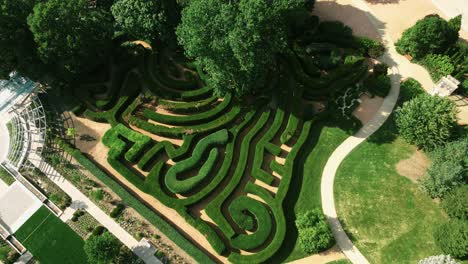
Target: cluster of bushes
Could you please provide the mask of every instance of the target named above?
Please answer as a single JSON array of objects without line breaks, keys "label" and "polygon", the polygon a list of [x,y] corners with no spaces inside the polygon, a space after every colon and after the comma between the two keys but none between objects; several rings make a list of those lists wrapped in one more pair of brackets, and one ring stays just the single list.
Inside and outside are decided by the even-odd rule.
[{"label": "cluster of bushes", "polygon": [[127,264],[142,264],[145,262],[137,257],[137,256],[110,233],[104,230],[99,230],[99,232],[94,232],[85,242],[84,246],[84,250],[87,256],[89,263],[93,263],[97,264],[104,263]]},{"label": "cluster of bushes", "polygon": [[82,210],[78,210],[74,212],[72,217],[71,220],[71,221],[75,222],[78,221],[79,217],[83,216],[85,213],[86,212]]},{"label": "cluster of bushes", "polygon": [[303,251],[309,254],[317,253],[327,249],[331,247],[334,243],[334,239],[333,234],[329,225],[324,215],[320,209],[317,208],[313,210],[305,212],[297,217],[296,224],[299,234],[299,243]]},{"label": "cluster of bushes", "polygon": [[438,81],[443,77],[447,75],[452,75],[461,82],[460,89],[465,92],[468,91],[468,82],[466,76],[468,72],[467,61],[468,63],[468,45],[458,41],[461,24],[461,15],[453,18],[447,21],[436,15],[429,15],[420,20],[412,27],[406,30],[396,44],[397,51],[402,54],[409,54],[419,63],[426,67],[434,81]]},{"label": "cluster of bushes", "polygon": [[120,203],[116,205],[111,212],[110,215],[112,218],[116,218],[120,216],[125,209],[125,205],[124,205]]},{"label": "cluster of bushes", "polygon": [[391,88],[391,80],[387,74],[388,70],[388,66],[383,63],[380,63],[375,65],[373,69],[373,73],[364,80],[363,85],[364,88],[374,95],[385,97],[387,96]]}]

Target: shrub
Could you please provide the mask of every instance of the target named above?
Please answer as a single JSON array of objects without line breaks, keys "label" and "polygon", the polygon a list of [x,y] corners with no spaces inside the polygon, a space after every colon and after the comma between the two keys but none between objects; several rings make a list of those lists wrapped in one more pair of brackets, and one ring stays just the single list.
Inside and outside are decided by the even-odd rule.
[{"label": "shrub", "polygon": [[102,226],[98,226],[92,231],[92,235],[94,236],[98,236],[104,233],[105,230],[106,232],[106,228]]},{"label": "shrub", "polygon": [[429,96],[424,94],[418,96],[410,101],[406,102],[396,110],[396,122],[399,133],[404,139],[410,143],[426,149],[432,149],[445,143],[453,135],[456,124],[456,106],[450,100],[436,96]]},{"label": "shrub", "polygon": [[299,232],[299,243],[304,252],[309,253],[307,254],[317,253],[331,247],[334,242],[333,234],[323,214],[319,208],[307,212],[299,216],[296,221],[296,226]]},{"label": "shrub", "polygon": [[443,197],[448,192],[460,185],[466,184],[467,180],[466,172],[468,161],[468,138],[466,136],[456,141],[451,142],[441,147],[435,149],[431,154],[433,162],[428,170],[427,176],[421,180],[421,184],[424,190],[432,197]]},{"label": "shrub", "polygon": [[114,236],[107,232],[106,232],[101,235],[97,236],[92,236],[86,240],[84,246],[84,250],[88,258],[89,263],[94,263],[98,264],[107,263],[112,263],[114,259],[118,256],[120,249],[120,243]]},{"label": "shrub", "polygon": [[104,197],[104,191],[101,189],[98,189],[90,191],[90,198],[95,201],[101,201]]},{"label": "shrub", "polygon": [[461,85],[462,92],[466,94],[467,92],[468,94],[468,79],[467,79],[463,80],[463,81]]},{"label": "shrub", "polygon": [[387,75],[388,73],[388,65],[384,63],[377,63],[379,64],[375,64],[373,68],[373,73],[377,75]]},{"label": "shrub", "polygon": [[445,196],[442,202],[442,206],[448,215],[453,218],[458,218],[462,220],[468,220],[468,185],[464,185],[459,187],[453,190]]},{"label": "shrub", "polygon": [[442,250],[445,254],[453,256],[457,258],[463,258],[468,256],[468,221],[454,219],[440,225],[435,229],[434,234],[434,238],[436,243]]},{"label": "shrub", "polygon": [[408,78],[408,79],[402,82],[400,86],[400,100],[401,102],[405,102],[414,98],[419,95],[424,94],[425,94],[425,92],[422,87],[420,83],[416,80],[412,78]]},{"label": "shrub", "polygon": [[440,255],[438,256],[431,256],[424,259],[418,261],[418,264],[455,264],[459,263],[455,260],[449,255]]},{"label": "shrub", "polygon": [[390,78],[386,75],[378,75],[372,74],[366,79],[364,81],[363,85],[365,89],[366,89],[373,94],[378,96],[385,97],[387,96],[391,88],[391,82]]},{"label": "shrub", "polygon": [[419,59],[422,58],[428,54],[439,54],[444,52],[449,47],[450,47],[456,43],[458,39],[458,31],[461,29],[457,25],[451,26],[450,23],[455,24],[456,18],[448,22],[436,15],[429,15],[422,19],[417,21],[414,26],[404,31],[401,38],[395,44],[397,51],[401,54],[409,54],[415,58]]},{"label": "shrub", "polygon": [[113,218],[117,218],[122,213],[125,208],[126,207],[122,204],[117,204],[117,206],[113,208],[112,212],[111,210],[110,216]]},{"label": "shrub", "polygon": [[446,55],[434,54],[429,54],[422,60],[422,64],[427,68],[433,80],[436,81],[440,80],[443,77],[450,74],[454,71],[454,66],[452,65],[450,57]]},{"label": "shrub", "polygon": [[371,39],[364,37],[356,37],[356,39],[365,51],[365,52],[369,57],[373,58],[377,58],[383,55],[385,51],[385,48],[382,43],[376,40]]}]

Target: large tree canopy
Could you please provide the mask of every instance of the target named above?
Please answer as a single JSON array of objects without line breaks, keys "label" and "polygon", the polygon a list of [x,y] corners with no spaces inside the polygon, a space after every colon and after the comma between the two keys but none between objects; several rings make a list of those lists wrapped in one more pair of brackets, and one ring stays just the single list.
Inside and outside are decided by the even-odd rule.
[{"label": "large tree canopy", "polygon": [[191,0],[182,12],[182,20],[177,30],[178,40],[185,49],[187,55],[196,59],[204,68],[210,77],[209,84],[214,87],[218,94],[222,94],[227,91],[233,91],[240,95],[248,93],[264,85],[268,71],[275,65],[276,54],[282,52],[287,46],[287,27],[286,18],[288,14],[301,8],[305,11],[306,3],[311,1],[299,0],[283,0],[277,1],[255,0],[222,1],[216,0]]},{"label": "large tree canopy", "polygon": [[138,39],[152,41],[156,39],[161,39],[164,41],[171,37],[174,33],[174,28],[168,20],[165,4],[168,1],[157,0],[153,1],[141,0],[118,0],[112,6],[111,10],[116,22],[117,27],[128,35]]},{"label": "large tree canopy", "polygon": [[35,46],[32,34],[29,29],[26,20],[33,8],[35,1],[33,0],[0,0],[0,77],[5,77],[11,70],[23,70],[31,64],[31,61],[35,59]]},{"label": "large tree canopy", "polygon": [[34,7],[34,11],[28,18],[28,23],[38,46],[38,52],[41,59],[46,63],[60,67],[58,68],[73,73],[80,72],[91,69],[100,62],[107,52],[113,33],[112,18],[110,13],[100,8],[88,8],[88,0],[50,0],[39,3]]},{"label": "large tree canopy", "polygon": [[456,17],[447,22],[437,15],[429,15],[422,19],[417,21],[417,23],[412,27],[404,31],[401,38],[396,42],[397,52],[404,54],[408,53],[415,58],[421,58],[428,54],[437,54],[442,53],[449,47],[456,43],[459,37],[458,32],[461,26],[461,16]]}]

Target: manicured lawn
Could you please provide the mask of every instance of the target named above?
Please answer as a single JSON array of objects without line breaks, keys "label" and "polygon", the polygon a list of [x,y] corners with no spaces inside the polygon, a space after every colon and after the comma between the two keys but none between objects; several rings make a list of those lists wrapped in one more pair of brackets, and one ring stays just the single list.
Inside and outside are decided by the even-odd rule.
[{"label": "manicured lawn", "polygon": [[[335,127],[331,127],[321,123],[314,127],[302,153],[297,161],[298,164],[304,164],[304,166],[298,166],[293,176],[289,191],[284,203],[285,212],[288,224],[285,242],[282,247],[272,259],[273,263],[296,260],[307,256],[308,254],[303,252],[298,243],[298,235],[295,223],[296,215],[321,206],[320,186],[322,171],[330,155],[349,135],[345,133],[342,129]],[[294,210],[289,210],[286,208],[294,208]]]},{"label": "manicured lawn", "polygon": [[66,224],[54,215],[45,207],[41,207],[15,234],[17,238],[34,256],[38,260],[44,264],[63,264],[68,263],[72,264],[83,263],[87,263],[87,259],[83,249],[84,241]]},{"label": "manicured lawn", "polygon": [[1,167],[0,168],[0,180],[1,180],[7,184],[9,186],[15,182],[15,180],[6,170]]},{"label": "manicured lawn", "polygon": [[338,214],[355,244],[368,259],[372,263],[415,263],[425,257],[442,253],[434,243],[432,235],[434,226],[445,220],[442,211],[437,204],[420,191],[417,185],[396,172],[395,165],[401,160],[409,157],[414,153],[415,148],[394,135],[395,128],[390,120],[370,140],[363,143],[348,156],[339,168],[335,182],[335,192]]}]

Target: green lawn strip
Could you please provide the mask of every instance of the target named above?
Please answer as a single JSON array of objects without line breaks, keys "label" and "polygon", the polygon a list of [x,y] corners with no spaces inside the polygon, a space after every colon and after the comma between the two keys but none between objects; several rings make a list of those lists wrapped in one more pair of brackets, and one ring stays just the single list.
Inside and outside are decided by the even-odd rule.
[{"label": "green lawn strip", "polygon": [[109,188],[125,202],[125,204],[134,209],[153,225],[157,227],[164,234],[195,260],[200,263],[215,263],[203,252],[160,216],[131,194],[122,186],[90,160],[82,153],[78,150],[73,148],[68,145],[62,144],[62,146],[66,152],[70,153],[80,164],[88,170],[105,185]]},{"label": "green lawn strip", "polygon": [[84,243],[80,236],[73,231],[70,227],[54,215],[45,207],[41,207],[15,234],[16,238],[33,254],[36,259],[42,263],[53,264],[63,264],[68,263],[72,264],[79,263],[87,263],[87,256],[83,249]]},{"label": "green lawn strip", "polygon": [[396,172],[395,165],[401,160],[409,158],[415,151],[414,147],[406,143],[402,139],[391,137],[394,128],[389,120],[386,125],[367,141],[354,150],[344,161],[338,170],[335,182],[335,194],[338,213],[347,231],[356,245],[371,263],[415,263],[420,259],[428,256],[442,254],[441,250],[437,248],[432,237],[433,229],[436,225],[444,220],[441,210],[428,196],[421,192],[416,184]]},{"label": "green lawn strip", "polygon": [[4,168],[0,166],[0,180],[1,180],[8,186],[9,186],[15,182],[15,178],[8,173]]},{"label": "green lawn strip", "polygon": [[283,206],[285,213],[288,232],[286,234],[285,241],[287,241],[270,260],[273,263],[287,262],[299,259],[307,256],[308,254],[303,252],[298,242],[298,232],[295,225],[296,215],[300,214],[317,207],[321,208],[321,203],[320,188],[322,172],[325,165],[333,151],[349,136],[343,129],[335,126],[330,126],[326,121],[317,121],[315,125],[312,127],[311,131],[302,151],[298,156],[297,162],[298,166],[295,167],[294,172],[288,193],[284,201]]}]

